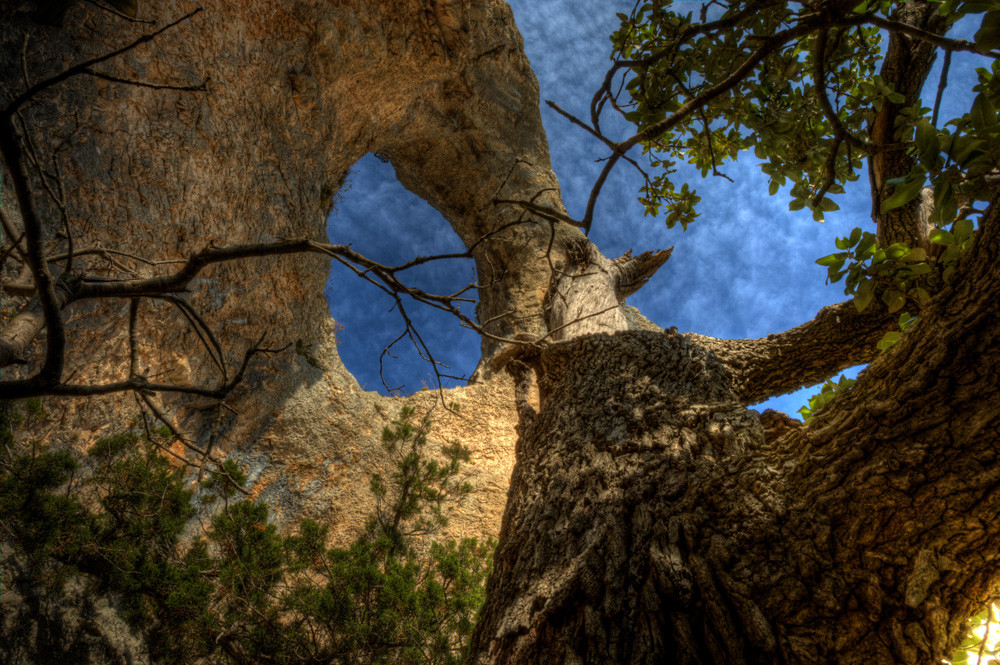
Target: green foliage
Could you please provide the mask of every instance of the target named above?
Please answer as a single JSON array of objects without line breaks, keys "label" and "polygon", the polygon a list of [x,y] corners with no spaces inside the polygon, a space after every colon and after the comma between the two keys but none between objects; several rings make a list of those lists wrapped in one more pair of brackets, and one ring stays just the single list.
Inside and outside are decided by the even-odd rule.
[{"label": "green foliage", "polygon": [[[6,516],[1,536],[33,583],[46,583],[53,593],[71,574],[86,573],[97,589],[117,595],[123,619],[146,632],[155,660],[165,662],[185,662],[208,657],[215,662],[456,664],[462,661],[484,595],[485,579],[491,567],[493,543],[474,540],[432,542],[421,552],[415,536],[434,533],[447,522],[447,506],[471,491],[459,475],[461,463],[469,461],[469,451],[455,442],[441,446],[442,461],[427,455],[429,419],[415,423],[412,409],[405,409],[382,436],[395,469],[390,475],[371,479],[378,506],[361,535],[347,548],[327,548],[328,528],[308,519],[302,521],[296,534],[282,537],[270,523],[267,505],[238,497],[235,487],[247,478],[232,460],[198,485],[200,497],[196,503],[180,469],[172,468],[150,439],[128,432],[100,440],[79,460],[68,452],[20,451],[0,460],[0,512]],[[209,511],[206,528],[185,546],[180,536],[196,512],[195,503]],[[14,450],[8,410],[0,409],[0,436],[6,452]]]},{"label": "green foliage", "polygon": [[[791,211],[808,208],[817,220],[839,207],[831,197],[845,193],[844,185],[857,179],[866,151],[867,127],[886,105],[893,105],[899,118],[893,139],[916,158],[914,170],[891,183],[894,188],[881,206],[883,213],[913,201],[927,182],[935,190],[935,225],[951,225],[962,207],[990,197],[989,175],[1000,165],[1000,85],[997,61],[976,70],[979,77],[968,112],[946,122],[932,124],[931,110],[895,90],[875,72],[885,50],[885,36],[866,16],[889,18],[897,2],[864,0],[843,17],[830,14],[825,23],[817,20],[812,4],[777,2],[750,7],[743,3],[723,3],[695,18],[690,3],[654,0],[637,3],[631,14],[619,14],[620,28],[611,35],[613,60],[624,64],[624,98],[613,97],[611,106],[644,133],[640,144],[657,172],[649,176],[639,198],[650,215],[666,210],[668,225],[686,225],[697,216],[695,192],[673,183],[677,163],[687,162],[707,176],[744,151],[752,151],[770,180],[770,194],[791,183]],[[950,24],[969,14],[983,15],[974,42],[981,53],[989,53],[1000,40],[1000,13],[993,2],[948,0],[938,10]],[[822,70],[822,87],[817,83],[816,70]]]},{"label": "green foliage", "polygon": [[1000,659],[1000,627],[997,622],[997,608],[995,603],[991,602],[988,606],[969,619],[967,633],[955,652],[945,661],[951,665],[965,665],[969,663],[993,663]]},{"label": "green foliage", "polygon": [[[856,227],[849,236],[835,239],[838,252],[819,258],[816,263],[827,268],[827,283],[836,283],[846,276],[844,293],[853,297],[854,305],[859,312],[863,312],[877,295],[892,314],[909,304],[916,307],[924,306],[939,289],[950,280],[961,259],[974,242],[974,226],[971,220],[961,219],[951,224],[951,230],[936,227],[930,234],[931,242],[942,247],[939,257],[929,257],[923,248],[910,249],[905,244],[897,243],[884,248],[878,246],[875,235]],[[879,350],[888,350],[900,339],[902,331],[917,319],[904,312],[900,316],[899,331],[889,331],[878,344]]]},{"label": "green foliage", "polygon": [[855,228],[848,237],[836,239],[836,246],[840,251],[818,259],[816,263],[828,269],[827,283],[836,283],[846,276],[844,294],[852,296],[856,309],[860,312],[865,310],[877,294],[891,313],[899,311],[909,301],[921,306],[930,299],[929,280],[925,278],[935,272],[935,263],[929,262],[926,251],[921,248],[910,249],[905,244],[896,243],[884,248],[879,246],[874,234]]},{"label": "green foliage", "polygon": [[29,419],[38,421],[45,420],[48,416],[39,398],[35,397],[24,400],[25,410]]},{"label": "green foliage", "polygon": [[[472,490],[469,484],[458,479],[460,464],[470,462],[469,450],[455,441],[442,446],[441,451],[445,458],[444,463],[426,457],[427,436],[432,423],[426,416],[419,425],[412,424],[413,412],[412,407],[404,407],[398,419],[383,431],[382,440],[390,457],[395,460],[396,469],[389,478],[388,486],[378,473],[371,478],[371,490],[377,501],[376,513],[369,522],[367,529],[371,537],[402,543],[408,537],[432,532],[448,524],[443,508],[446,504],[460,500]],[[394,488],[391,499],[387,501],[388,487]]]},{"label": "green foliage", "polygon": [[803,420],[807,421],[832,402],[839,397],[846,391],[854,387],[856,380],[848,378],[842,374],[837,382],[829,378],[823,385],[820,392],[809,398],[807,405],[799,409],[799,413],[803,416]]}]

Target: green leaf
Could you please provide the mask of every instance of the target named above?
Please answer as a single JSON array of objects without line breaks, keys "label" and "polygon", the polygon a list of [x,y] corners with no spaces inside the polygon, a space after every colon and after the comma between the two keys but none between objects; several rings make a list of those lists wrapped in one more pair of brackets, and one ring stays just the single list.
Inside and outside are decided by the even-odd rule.
[{"label": "green leaf", "polygon": [[938,156],[940,152],[940,143],[937,131],[925,117],[917,124],[916,131],[916,142],[921,161],[923,163],[929,167],[934,167],[938,160]]},{"label": "green leaf", "polygon": [[917,321],[917,317],[912,316],[907,312],[902,312],[898,320],[898,324],[901,330],[905,330],[915,322]]},{"label": "green leaf", "polygon": [[896,187],[891,195],[884,200],[881,205],[880,210],[883,213],[904,205],[908,203],[919,195],[924,183],[924,176],[922,173],[916,177],[908,177],[904,183]]},{"label": "green leaf", "polygon": [[882,297],[888,308],[889,313],[894,313],[902,309],[906,302],[903,294],[895,290],[889,290],[884,292]]},{"label": "green leaf", "polygon": [[839,268],[843,264],[847,257],[847,252],[840,252],[822,257],[814,261],[819,265],[827,267],[833,267],[835,266]]},{"label": "green leaf", "polygon": [[957,214],[957,202],[954,196],[954,190],[950,181],[945,180],[935,185],[934,200],[934,208],[930,218],[931,222],[938,225],[942,225],[951,221]]},{"label": "green leaf", "polygon": [[894,243],[885,249],[886,256],[893,260],[902,258],[909,253],[909,249],[904,243]]},{"label": "green leaf", "polygon": [[805,207],[806,201],[803,199],[793,199],[789,205],[789,211],[796,211],[800,210]]},{"label": "green leaf", "polygon": [[967,168],[974,163],[986,155],[984,148],[986,145],[985,141],[968,136],[957,136],[952,147],[949,151],[950,157],[963,168]]},{"label": "green leaf", "polygon": [[898,342],[902,335],[902,333],[897,331],[891,331],[886,333],[876,345],[878,350],[885,351],[894,346]]},{"label": "green leaf", "polygon": [[968,219],[964,219],[956,222],[953,227],[953,234],[958,244],[962,243],[966,240],[971,237],[974,229],[974,225],[972,221]]},{"label": "green leaf", "polygon": [[870,303],[874,294],[874,280],[867,278],[861,282],[853,301],[856,309],[859,313],[864,311]]},{"label": "green leaf", "polygon": [[929,235],[930,241],[936,244],[947,246],[951,246],[957,244],[954,235],[948,230],[940,228],[934,228]]},{"label": "green leaf", "polygon": [[988,11],[983,17],[980,27],[973,38],[977,48],[982,52],[988,51],[993,49],[1000,48],[1000,11]]},{"label": "green leaf", "polygon": [[996,123],[996,111],[985,94],[981,93],[976,96],[970,111],[970,119],[977,132],[981,134],[991,127]]},{"label": "green leaf", "polygon": [[859,227],[855,227],[851,232],[848,241],[848,246],[852,247],[856,246],[862,237],[862,229]]}]

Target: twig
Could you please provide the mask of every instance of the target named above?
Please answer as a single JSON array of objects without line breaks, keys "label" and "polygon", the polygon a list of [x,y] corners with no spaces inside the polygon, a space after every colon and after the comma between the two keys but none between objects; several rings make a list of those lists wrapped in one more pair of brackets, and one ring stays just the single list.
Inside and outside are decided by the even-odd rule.
[{"label": "twig", "polygon": [[945,53],[938,85],[932,114],[931,125],[935,127],[937,126],[939,112],[944,90],[947,85],[948,74],[950,68],[952,51],[948,50]]},{"label": "twig", "polygon": [[151,20],[138,19],[127,15],[108,5],[92,0],[84,0],[88,3],[102,10],[132,23],[153,25],[156,23]]},{"label": "twig", "polygon": [[189,19],[201,12],[203,8],[199,7],[159,29],[141,36],[127,45],[101,56],[87,60],[65,70],[61,73],[35,84],[16,97],[0,114],[0,118],[12,116],[25,104],[31,101],[41,92],[61,82],[78,75],[86,73],[94,73],[90,70],[94,65],[104,62],[132,50],[140,45],[151,41],[161,34]]}]

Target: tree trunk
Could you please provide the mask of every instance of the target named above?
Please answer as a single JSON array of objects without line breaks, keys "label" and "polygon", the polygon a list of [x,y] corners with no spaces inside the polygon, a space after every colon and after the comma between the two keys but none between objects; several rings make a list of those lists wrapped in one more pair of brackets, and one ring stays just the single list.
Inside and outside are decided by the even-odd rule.
[{"label": "tree trunk", "polygon": [[965,617],[984,603],[996,579],[996,516],[1000,506],[996,467],[1000,405],[994,396],[1000,362],[1000,300],[989,268],[1000,254],[1000,222],[995,201],[975,249],[948,290],[934,301],[919,326],[892,353],[878,357],[853,390],[805,427],[766,441],[757,413],[744,408],[747,344],[688,335],[633,332],[579,338],[549,347],[536,360],[542,408],[524,419],[488,600],[475,636],[473,663],[939,663],[963,634]]}]

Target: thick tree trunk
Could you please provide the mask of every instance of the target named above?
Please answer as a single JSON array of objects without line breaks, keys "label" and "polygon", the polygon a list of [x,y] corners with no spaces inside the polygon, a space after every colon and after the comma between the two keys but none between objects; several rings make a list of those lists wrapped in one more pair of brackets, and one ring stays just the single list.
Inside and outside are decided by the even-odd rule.
[{"label": "thick tree trunk", "polygon": [[995,542],[1000,495],[996,485],[999,404],[994,395],[1000,371],[1000,294],[990,268],[1000,256],[1000,219],[994,202],[975,249],[950,287],[933,302],[916,332],[872,364],[853,391],[806,426],[767,442],[756,412],[744,409],[747,364],[735,361],[754,345],[685,335],[631,332],[578,338],[546,348],[534,360],[541,391],[541,411],[525,416],[487,604],[475,637],[473,663],[939,663],[963,634],[964,618],[985,600],[997,577]]}]

